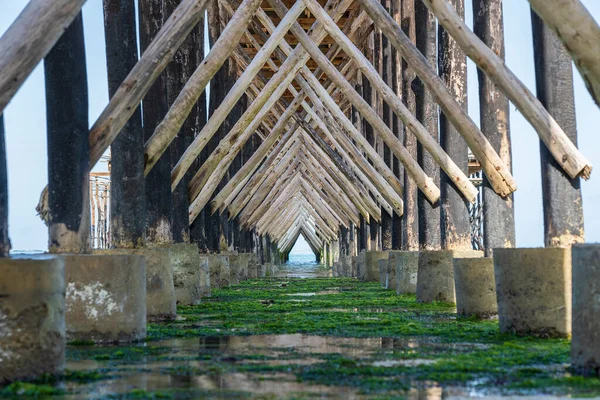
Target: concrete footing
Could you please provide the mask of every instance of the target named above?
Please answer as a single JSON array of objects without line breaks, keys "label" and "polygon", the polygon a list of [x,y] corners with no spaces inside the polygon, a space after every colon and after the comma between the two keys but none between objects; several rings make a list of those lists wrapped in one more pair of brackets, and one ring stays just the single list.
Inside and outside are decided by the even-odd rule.
[{"label": "concrete footing", "polygon": [[67,288],[66,293],[66,320],[68,340],[80,340],[104,343],[130,342],[144,339],[146,335],[146,258],[138,255],[60,255],[65,264]]},{"label": "concrete footing", "polygon": [[94,254],[106,256],[117,255],[124,255],[143,256],[146,264],[146,308],[147,318],[149,322],[154,322],[174,319],[176,316],[176,301],[174,285],[174,276],[171,257],[169,251],[170,246],[166,245],[164,246],[148,247],[133,249],[117,249],[95,250]]},{"label": "concrete footing", "polygon": [[343,275],[341,262],[337,261],[339,262],[334,262],[332,267],[333,277],[342,277]]},{"label": "concrete footing", "polygon": [[352,256],[351,262],[352,264],[352,271],[350,277],[355,278],[357,277],[358,261],[358,256]]},{"label": "concrete footing", "polygon": [[457,312],[460,316],[484,318],[496,315],[498,310],[497,304],[496,289],[494,273],[494,264],[492,258],[454,258],[454,272],[456,295]]},{"label": "concrete footing", "polygon": [[384,272],[385,278],[383,287],[392,290],[396,290],[397,281],[396,276],[396,258],[395,251],[389,251],[388,258],[386,264],[386,268]]},{"label": "concrete footing", "polygon": [[239,278],[240,272],[240,265],[238,261],[238,256],[237,254],[229,253],[222,253],[222,255],[227,256],[229,260],[230,278],[229,284],[231,285],[235,285],[239,284],[240,280]]},{"label": "concrete footing", "polygon": [[169,246],[169,252],[171,265],[173,269],[173,276],[175,297],[177,305],[195,305],[200,303],[202,295],[201,282],[200,257],[197,245],[184,243],[180,243]]},{"label": "concrete footing", "polygon": [[382,287],[387,289],[388,277],[388,259],[380,259],[376,262],[378,263],[379,274],[379,278],[380,284]]},{"label": "concrete footing", "polygon": [[352,277],[352,256],[341,256],[340,259],[342,266],[342,276],[345,277]]},{"label": "concrete footing", "polygon": [[40,255],[13,259],[7,258],[0,259],[0,385],[16,380],[31,379],[45,373],[54,374],[62,372],[65,364],[65,275],[64,262],[61,258]]},{"label": "concrete footing", "polygon": [[255,279],[259,277],[259,269],[258,258],[256,254],[252,253],[247,253],[249,254],[248,261],[248,279]]},{"label": "concrete footing", "polygon": [[499,325],[501,333],[514,333],[524,335],[563,337],[570,335],[571,331],[571,292],[572,288],[571,279],[571,248],[537,248],[528,249],[494,249],[494,265],[498,304]]},{"label": "concrete footing", "polygon": [[417,284],[416,297],[417,301],[426,303],[435,301],[439,301],[451,303],[456,303],[453,260],[455,258],[469,258],[482,257],[484,252],[478,251],[439,250],[441,251],[421,251],[419,254],[418,263]]},{"label": "concrete footing", "polygon": [[[391,251],[389,257],[389,268],[393,270],[395,267],[395,289],[397,294],[415,294],[417,289],[417,280],[418,268],[419,252],[415,251]],[[394,289],[394,286],[389,287]]]},{"label": "concrete footing", "polygon": [[571,357],[573,367],[577,372],[587,375],[600,376],[600,243],[591,245],[577,245],[572,248],[573,304],[572,336]]},{"label": "concrete footing", "polygon": [[358,254],[357,259],[356,268],[356,277],[361,280],[366,276],[366,251],[362,251]]},{"label": "concrete footing", "polygon": [[199,270],[200,284],[200,298],[209,297],[212,295],[211,288],[210,272],[209,261],[209,256],[205,255],[200,255],[200,266]]},{"label": "concrete footing", "polygon": [[265,270],[265,276],[268,277],[273,277],[275,274],[276,267],[271,263],[266,263],[264,264]]},{"label": "concrete footing", "polygon": [[230,266],[230,262],[229,257],[225,255],[216,254],[212,254],[208,256],[208,262],[210,274],[210,280],[211,288],[222,288],[230,286],[230,279],[231,275]]},{"label": "concrete footing", "polygon": [[241,282],[245,281],[249,279],[249,264],[251,256],[251,254],[249,253],[239,253],[238,256],[237,260],[238,264],[238,280]]},{"label": "concrete footing", "polygon": [[375,282],[379,281],[379,272],[378,259],[388,259],[388,251],[366,251],[360,253],[357,267],[358,269],[357,273],[360,280],[368,282]]},{"label": "concrete footing", "polygon": [[267,266],[264,264],[259,264],[258,267],[258,278],[265,278],[267,275]]}]

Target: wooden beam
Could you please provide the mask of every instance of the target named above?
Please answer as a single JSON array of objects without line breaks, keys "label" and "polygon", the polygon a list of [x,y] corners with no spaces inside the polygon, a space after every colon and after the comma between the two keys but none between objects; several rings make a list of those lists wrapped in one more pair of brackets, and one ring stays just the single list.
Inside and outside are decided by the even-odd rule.
[{"label": "wooden beam", "polygon": [[583,78],[589,91],[596,103],[600,107],[600,28],[592,16],[580,0],[556,0],[551,2],[542,0],[528,0],[534,10],[557,35],[573,59]]},{"label": "wooden beam", "polygon": [[[159,127],[146,146],[147,162],[146,171],[152,168],[152,164],[176,135],[192,107],[210,79],[237,45],[238,40],[246,30],[249,22],[257,8],[259,0],[245,0],[236,12],[208,56],[188,83]],[[280,26],[276,34],[272,36],[260,53],[256,56],[240,78],[236,82],[216,111],[211,116],[208,122],[187,149],[173,170],[172,189],[176,187],[193,162],[218,129],[250,84],[252,80],[283,36],[291,23],[303,9],[301,5],[294,8],[287,17],[285,23]],[[214,58],[209,58],[211,54],[215,54]]]},{"label": "wooden beam", "polygon": [[4,109],[40,61],[48,54],[55,44],[76,18],[86,0],[31,0],[0,39],[0,100],[0,115]]},{"label": "wooden beam", "polygon": [[5,133],[3,114],[0,111],[0,257],[8,257],[11,247],[8,229],[8,216],[9,218],[8,209],[9,203],[8,186],[7,161],[6,156]]},{"label": "wooden beam", "polygon": [[180,5],[165,23],[155,39],[141,57],[139,61],[128,75],[90,130],[90,166],[93,167],[110,145],[139,106],[142,99],[165,68],[181,44],[203,16],[208,0],[182,0]]},{"label": "wooden beam", "polygon": [[493,81],[498,85],[535,129],[552,154],[555,159],[572,179],[578,176],[588,179],[592,169],[591,164],[579,151],[552,116],[521,81],[517,78],[501,59],[476,36],[457,15],[455,10],[444,0],[424,0],[426,4],[438,18],[439,23],[447,30],[466,53],[486,74]]},{"label": "wooden beam", "polygon": [[436,71],[428,62],[389,14],[375,0],[357,0],[360,4],[386,36],[423,82],[432,94],[444,113],[461,134],[481,164],[496,192],[502,196],[506,196],[516,190],[516,184],[510,172],[506,166],[474,122],[469,117],[466,112],[447,90],[443,82],[437,75]]}]

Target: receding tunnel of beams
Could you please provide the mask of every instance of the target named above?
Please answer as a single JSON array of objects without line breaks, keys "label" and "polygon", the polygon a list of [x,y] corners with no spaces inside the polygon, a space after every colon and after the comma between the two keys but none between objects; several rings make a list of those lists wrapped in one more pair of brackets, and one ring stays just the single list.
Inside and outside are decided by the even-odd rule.
[{"label": "receding tunnel of beams", "polygon": [[[315,0],[292,2],[289,11],[280,0],[268,0],[270,8],[263,10],[261,1],[221,2],[229,20],[200,67],[190,87],[186,87],[146,145],[147,174],[175,137],[189,110],[187,97],[198,98],[212,77],[228,57],[239,66],[239,77],[226,97],[171,172],[173,190],[240,98],[246,93],[250,101],[243,115],[190,181],[190,221],[211,201],[213,211],[228,211],[230,218],[238,217],[243,227],[271,237],[282,251],[288,251],[301,233],[313,247],[322,248],[327,242],[337,239],[340,226],[358,225],[360,219],[380,221],[384,209],[389,214],[403,215],[403,185],[377,151],[351,120],[356,118],[373,129],[373,134],[385,144],[429,202],[435,205],[440,199],[440,190],[377,112],[353,87],[359,71],[369,82],[371,88],[418,140],[466,200],[476,200],[477,190],[466,175],[402,102],[401,96],[389,86],[355,43],[364,43],[373,30],[373,20],[432,94],[441,109],[465,140],[482,167],[492,188],[502,197],[516,191],[516,183],[507,166],[431,66],[390,15],[378,2],[341,0],[328,1],[325,7]],[[499,59],[497,55],[481,50],[482,45],[453,10],[439,10],[446,17],[439,22],[452,21],[459,26],[443,25],[453,35],[463,30],[467,35],[455,38],[458,43],[507,96],[531,123],[566,173],[572,177],[589,177],[591,166],[542,105]],[[105,127],[114,106],[126,97],[118,92],[91,131],[92,161],[96,161],[122,126]],[[260,147],[223,189],[216,190],[232,162],[249,138],[255,133],[264,140]],[[311,26],[301,26],[296,22],[303,13],[315,17]],[[167,36],[179,16],[177,10],[163,26]],[[155,55],[148,51],[142,56],[141,65]],[[428,6],[435,10],[434,1],[427,1]],[[279,17],[278,26],[274,24],[274,13]],[[493,64],[496,70],[486,67]]]}]

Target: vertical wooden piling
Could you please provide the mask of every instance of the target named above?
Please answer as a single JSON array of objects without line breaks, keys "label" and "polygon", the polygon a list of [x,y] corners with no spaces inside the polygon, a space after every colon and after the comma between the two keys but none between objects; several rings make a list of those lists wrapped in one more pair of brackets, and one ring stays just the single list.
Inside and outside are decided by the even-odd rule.
[{"label": "vertical wooden piling", "polygon": [[[423,250],[439,250],[441,246],[440,221],[440,205],[433,206],[429,203],[423,193],[418,192],[419,248]],[[436,64],[437,48],[436,33],[437,29],[436,18],[420,0],[415,2],[416,45],[419,50],[432,65]],[[438,140],[438,107],[430,92],[426,89],[424,83],[416,76],[413,87],[415,92],[416,104],[416,117],[431,135]],[[426,174],[430,176],[436,185],[440,185],[440,169],[426,149],[419,143],[417,147],[417,155],[418,161]]]},{"label": "vertical wooden piling", "polygon": [[[503,161],[512,171],[509,109],[509,102],[507,98],[487,76],[478,68],[480,116],[481,129]],[[483,182],[483,207],[484,229],[483,242],[486,256],[492,256],[492,248],[515,247],[515,229],[513,195],[502,198],[496,194],[484,173]],[[483,42],[501,58],[505,58],[502,0],[473,0],[474,31]]]},{"label": "vertical wooden piling", "polygon": [[[192,140],[201,130],[207,122],[207,105],[206,92],[204,92],[196,103],[190,114],[190,118],[185,122],[184,129],[193,132]],[[198,216],[189,227],[190,235],[190,241],[198,246],[201,252],[207,252],[206,241],[205,222],[207,210],[203,209]],[[197,68],[204,59],[204,44],[205,38],[204,25],[206,21],[203,17],[199,24],[192,32],[194,48],[191,68]],[[197,172],[208,155],[205,150],[203,150],[190,169],[189,173],[191,177]],[[190,138],[186,134],[186,140]],[[191,143],[186,143],[186,147]]]},{"label": "vertical wooden piling", "polygon": [[[195,27],[177,51],[165,71],[167,102],[168,106],[172,105],[189,79],[197,68],[197,62],[198,30],[203,28],[204,18],[200,20],[199,26]],[[188,171],[181,182],[172,192],[172,199],[173,205],[172,220],[173,242],[178,243],[190,243],[189,203],[187,187],[192,172]],[[178,134],[169,147],[171,169],[173,169],[187,148],[193,141],[196,127],[197,107],[194,107],[188,116]],[[181,0],[165,0],[164,19],[169,17],[179,4]]]},{"label": "vertical wooden piling", "polygon": [[8,193],[7,160],[6,155],[5,134],[3,114],[0,114],[0,257],[8,257],[11,246],[8,230],[8,199],[9,201]]},{"label": "vertical wooden piling", "polygon": [[[410,178],[408,174],[404,174],[404,194],[403,198],[404,204],[403,227],[403,249],[409,251],[416,251],[419,247],[419,222],[417,201],[419,190],[417,184]],[[413,70],[403,61],[402,69],[403,101],[411,114],[415,114],[416,110],[415,93],[413,90],[413,84],[416,76]],[[401,27],[407,36],[413,43],[416,41],[415,20],[415,0],[402,0],[401,21]],[[404,126],[404,145],[412,158],[417,159],[417,137]]]},{"label": "vertical wooden piling", "polygon": [[[147,214],[146,232],[148,243],[171,243],[173,239],[172,224],[172,215],[173,205],[170,184],[171,172],[170,154],[167,150],[147,176],[145,183]],[[151,137],[156,127],[168,111],[166,85],[166,74],[163,72],[156,81],[143,99],[143,126],[145,141]],[[139,0],[140,46],[142,53],[146,50],[164,23],[165,0]]]},{"label": "vertical wooden piling", "polygon": [[90,251],[89,182],[89,140],[87,77],[83,25],[81,12],[66,30],[45,59],[44,64],[46,88],[46,95],[48,158],[48,203],[50,215],[49,226],[49,248],[51,252],[72,253],[86,253]]},{"label": "vertical wooden piling", "polygon": [[[398,96],[402,98],[403,89],[402,80],[402,69],[403,61],[401,55],[395,47],[390,42],[391,50],[392,65],[391,76],[391,87]],[[402,249],[403,237],[403,217],[394,213],[392,223],[392,249],[397,250]],[[401,24],[402,12],[402,0],[392,0],[390,14],[396,23]],[[392,130],[401,142],[404,142],[404,128],[403,123],[397,115],[393,113],[393,128]],[[392,156],[393,170],[395,176],[402,182],[404,181],[404,167],[400,162],[397,157]]]},{"label": "vertical wooden piling", "polygon": [[[370,220],[364,232],[368,235],[367,242],[367,250],[375,251],[379,249],[379,235],[380,225],[374,220]],[[375,94],[370,82],[365,75],[361,74],[362,82],[362,95],[369,106],[373,107],[375,103]],[[376,148],[376,138],[374,130],[370,123],[363,117],[362,123],[363,133],[370,145],[374,148]],[[372,65],[374,61],[374,33],[371,33],[367,39],[364,51],[365,55]]]},{"label": "vertical wooden piling", "polygon": [[[207,247],[209,252],[218,252],[221,248],[225,249],[227,246],[226,238],[228,229],[227,219],[216,214],[211,214],[207,206],[205,218],[205,230],[207,238]],[[228,93],[228,89],[232,86],[228,83],[229,69],[229,64],[231,60],[227,60],[213,77],[210,84],[210,97],[208,102],[209,112],[209,118],[212,116]],[[221,34],[222,28],[221,19],[219,13],[219,6],[217,0],[212,0],[207,10],[208,18],[208,29],[210,46],[213,46]],[[222,125],[209,141],[205,147],[208,156],[212,153],[218,145],[219,141],[225,136]],[[265,251],[265,247],[263,242],[263,251]]]},{"label": "vertical wooden piling", "polygon": [[[440,177],[441,203],[441,240],[443,249],[460,250],[471,250],[471,244],[469,214],[467,202],[454,185],[452,181],[442,170]],[[438,67],[439,73],[451,93],[463,108],[467,110],[467,72],[466,55],[443,28],[439,26],[438,35]],[[468,173],[468,148],[466,142],[451,123],[447,116],[440,113],[440,142],[446,152],[463,172]],[[449,0],[463,20],[465,12],[464,0]]]},{"label": "vertical wooden piling", "polygon": [[[130,248],[145,245],[146,208],[144,174],[144,140],[141,116],[141,109],[138,107],[111,146],[111,191],[110,202],[111,246],[117,248]],[[107,65],[109,96],[112,97],[138,60],[134,0],[104,0],[104,22]]]},{"label": "vertical wooden piling", "polygon": [[[392,48],[391,44],[385,35],[381,33],[381,50],[382,58],[381,75],[383,80],[388,86],[392,87],[393,74],[393,65],[394,59],[392,55]],[[381,213],[382,218],[381,227],[381,234],[382,250],[391,250],[394,248],[393,241],[393,215],[390,215],[383,207]],[[395,115],[387,103],[383,100],[382,111],[382,120],[393,132],[394,124],[394,119]],[[386,165],[393,169],[392,153],[389,147],[383,142],[383,158]],[[391,0],[381,0],[381,2],[388,12],[392,13],[392,7]]]},{"label": "vertical wooden piling", "polygon": [[[547,27],[543,23],[533,10],[531,12],[534,48],[537,96],[574,144],[577,144],[577,133],[573,81],[572,61],[562,44],[553,32]],[[571,180],[554,159],[544,144],[540,142],[540,149],[542,172],[542,188],[544,219],[544,242],[546,247],[566,247],[576,243],[584,243],[584,225],[581,190],[579,177]]]}]

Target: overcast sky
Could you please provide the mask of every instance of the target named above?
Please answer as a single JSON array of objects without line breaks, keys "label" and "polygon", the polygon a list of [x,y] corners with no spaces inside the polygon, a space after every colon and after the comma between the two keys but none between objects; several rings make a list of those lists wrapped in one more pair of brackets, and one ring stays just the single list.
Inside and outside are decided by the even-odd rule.
[{"label": "overcast sky", "polygon": [[[5,116],[9,179],[10,213],[9,229],[14,249],[29,250],[47,248],[47,230],[35,212],[40,193],[47,181],[44,81],[41,64],[29,78],[5,110]],[[514,175],[520,188],[515,195],[517,246],[522,247],[537,247],[543,245],[543,224],[541,202],[541,188],[538,138],[535,132],[511,104],[511,128],[513,144]],[[108,102],[102,9],[102,0],[88,0],[83,8],[86,42],[90,103],[90,125],[94,122]],[[507,64],[526,85],[535,92],[535,83],[529,8],[527,0],[505,0],[505,25],[507,56]],[[596,166],[600,166],[600,137],[596,131],[600,122],[600,112],[589,96],[577,71],[575,71],[575,89],[579,138],[579,147],[588,159]],[[591,180],[583,183],[583,199],[585,218],[586,238],[588,242],[600,242],[600,172],[594,170]],[[7,29],[27,3],[26,0],[3,0],[0,16],[0,35]],[[475,122],[479,123],[477,76],[474,64],[469,63],[469,112]],[[582,0],[596,19],[600,21],[600,0]],[[467,0],[467,22],[472,25],[471,2]],[[308,245],[299,242],[296,251],[309,251]]]}]

